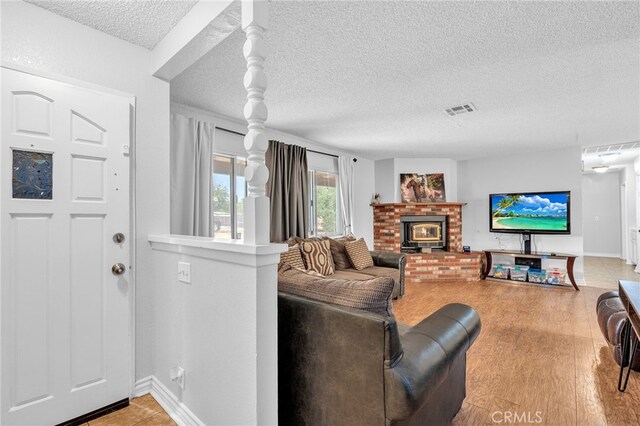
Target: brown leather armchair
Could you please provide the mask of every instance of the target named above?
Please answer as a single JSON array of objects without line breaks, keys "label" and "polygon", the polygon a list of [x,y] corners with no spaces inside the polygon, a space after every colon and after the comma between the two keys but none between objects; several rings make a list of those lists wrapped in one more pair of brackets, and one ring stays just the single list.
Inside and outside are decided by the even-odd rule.
[{"label": "brown leather armchair", "polygon": [[448,304],[400,336],[395,318],[310,300],[285,293],[279,293],[279,344],[279,424],[285,425],[447,425],[459,410],[465,397],[466,352],[479,334],[480,320],[476,312],[464,304]]},{"label": "brown leather armchair", "polygon": [[[622,345],[624,339],[623,332],[624,327],[628,320],[627,315],[618,291],[610,291],[600,295],[596,303],[597,319],[602,333],[612,350],[614,359],[618,365],[621,365],[623,360]],[[637,348],[631,368],[636,371],[640,371],[640,347]],[[637,339],[634,332],[632,335],[632,343]],[[625,365],[628,364],[628,357],[625,361]]]}]

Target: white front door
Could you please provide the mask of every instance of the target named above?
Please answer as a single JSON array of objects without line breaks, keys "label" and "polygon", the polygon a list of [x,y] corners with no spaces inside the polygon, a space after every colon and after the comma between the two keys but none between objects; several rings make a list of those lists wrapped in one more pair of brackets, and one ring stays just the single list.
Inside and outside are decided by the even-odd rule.
[{"label": "white front door", "polygon": [[[1,68],[2,146],[0,152],[0,237],[1,375],[2,379],[0,425],[42,425],[55,424],[74,418],[128,397],[131,374],[129,252],[129,157],[123,146],[129,146],[129,102],[126,98],[80,88],[36,76]],[[127,269],[120,275],[112,274],[112,264],[123,263]],[[112,237],[117,233],[124,233],[125,240],[117,244]]]}]

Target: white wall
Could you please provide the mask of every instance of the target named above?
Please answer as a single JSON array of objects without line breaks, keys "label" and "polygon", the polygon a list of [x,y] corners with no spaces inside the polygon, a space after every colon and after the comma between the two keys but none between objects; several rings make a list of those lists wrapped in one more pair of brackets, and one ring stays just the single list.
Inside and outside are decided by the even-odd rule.
[{"label": "white wall", "polygon": [[582,175],[583,204],[584,255],[592,256],[621,257],[621,222],[620,177],[618,173],[592,173]]},{"label": "white wall", "polygon": [[[637,211],[639,202],[638,198],[635,168],[633,163],[628,164],[625,164],[619,174],[619,184],[622,188],[623,184],[626,192],[626,211],[622,211],[622,218],[626,212],[626,223],[626,225],[621,218],[621,221],[622,251],[621,258],[629,260],[632,252],[630,245],[631,241],[629,228],[637,227]],[[621,209],[625,208],[622,204]]]},{"label": "white wall", "polygon": [[150,75],[151,55],[150,51],[97,31],[24,2],[2,1],[2,65],[28,69],[45,76],[58,76],[67,82],[71,79],[128,93],[136,96],[135,140],[137,209],[135,242],[137,251],[136,296],[136,377],[141,378],[153,373],[154,369],[152,354],[155,346],[153,318],[155,314],[152,252],[147,241],[148,233],[167,233],[169,229],[169,84]]},{"label": "white wall", "polygon": [[[260,327],[269,322],[277,329],[277,299],[276,276],[280,250],[274,247],[260,247],[269,251],[258,256],[246,246],[232,242],[217,242],[196,237],[184,237],[150,236],[155,252],[154,281],[156,296],[153,320],[156,328],[155,342],[158,349],[153,354],[156,377],[194,413],[203,424],[236,425],[271,424],[278,415],[273,411],[270,419],[260,419],[260,408],[261,382],[277,382],[277,368],[271,367],[266,372],[261,363],[261,348],[268,347],[267,352],[277,353],[277,335]],[[176,265],[180,261],[190,263],[191,284],[178,282]],[[169,380],[169,372],[175,365],[185,369],[185,390]],[[265,381],[260,371],[271,376]]]},{"label": "white wall", "polygon": [[387,159],[375,161],[375,192],[380,194],[380,203],[393,203],[401,201],[396,198],[396,191],[395,187],[400,185],[398,176],[396,178],[394,169],[395,165],[394,159]]},{"label": "white wall", "polygon": [[458,201],[458,182],[457,161],[445,158],[395,158],[391,159],[379,160],[375,162],[375,191],[381,194],[381,203],[396,203],[401,202],[400,185],[400,174],[407,173],[429,174],[434,173],[444,173],[446,198],[447,202],[454,202]]},{"label": "white wall", "polygon": [[[356,236],[364,238],[369,247],[373,247],[373,211],[369,205],[374,192],[374,165],[373,161],[349,152],[342,151],[287,133],[267,128],[267,138],[278,140],[286,143],[299,145],[310,149],[334,155],[351,155],[358,159],[354,167],[355,176],[354,219],[353,232]],[[171,112],[190,117],[194,117],[204,121],[212,122],[215,126],[241,133],[246,133],[246,124],[233,119],[210,112],[184,105],[171,103]],[[228,145],[223,148],[226,153],[238,155],[247,155],[243,145],[233,147]]]},{"label": "white wall", "polygon": [[[557,191],[567,190],[571,191],[571,235],[535,235],[532,250],[543,252],[569,253],[582,256],[583,250],[582,215],[582,187],[581,154],[580,148],[567,148],[550,151],[529,153],[525,155],[499,156],[458,162],[458,197],[460,202],[468,203],[463,208],[463,244],[471,246],[472,250],[493,249],[520,249],[519,235],[493,233],[489,233],[489,193],[516,192]],[[582,258],[578,258],[574,270],[576,279],[583,281],[583,265]]]}]

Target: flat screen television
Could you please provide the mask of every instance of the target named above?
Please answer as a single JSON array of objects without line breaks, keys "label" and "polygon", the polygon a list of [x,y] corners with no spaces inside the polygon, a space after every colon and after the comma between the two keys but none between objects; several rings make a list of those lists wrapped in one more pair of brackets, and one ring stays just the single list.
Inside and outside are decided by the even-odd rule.
[{"label": "flat screen television", "polygon": [[519,193],[490,194],[490,232],[533,234],[571,234],[570,207],[570,191],[557,191],[555,192],[541,192]]}]

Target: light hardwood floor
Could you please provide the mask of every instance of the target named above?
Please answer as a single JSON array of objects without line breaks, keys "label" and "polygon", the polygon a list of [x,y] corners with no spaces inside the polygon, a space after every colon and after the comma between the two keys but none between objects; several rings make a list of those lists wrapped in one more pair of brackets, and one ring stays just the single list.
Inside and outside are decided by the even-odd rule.
[{"label": "light hardwood floor", "polygon": [[82,426],[98,426],[172,426],[176,424],[149,393],[141,397],[132,399],[129,406],[120,410],[93,420]]},{"label": "light hardwood floor", "polygon": [[[523,421],[523,413],[532,424],[562,425],[640,425],[640,374],[633,371],[628,390],[623,394],[616,391],[618,369],[600,332],[595,315],[595,304],[598,296],[609,289],[617,289],[617,279],[640,280],[640,274],[633,273],[633,268],[618,259],[587,257],[585,261],[585,280],[590,286],[598,285],[604,288],[582,287],[579,293],[570,288],[551,288],[487,281],[466,283],[438,282],[408,285],[405,297],[393,304],[398,321],[415,324],[447,303],[465,303],[478,310],[483,324],[481,333],[468,354],[467,397],[461,410],[453,421],[454,425],[513,424],[526,422],[506,421],[509,412]],[[175,424],[150,395],[132,400],[129,407],[90,422],[90,426],[167,425]],[[543,423],[536,423],[538,410]]]},{"label": "light hardwood floor", "polygon": [[454,420],[453,425],[473,425],[507,423],[504,416],[517,414],[521,420],[524,414],[531,423],[559,425],[637,425],[640,420],[640,374],[633,372],[627,392],[622,394],[616,390],[619,367],[615,363],[598,326],[595,314],[595,304],[598,296],[608,290],[585,287],[579,293],[570,288],[551,288],[487,281],[469,283],[437,282],[408,285],[404,298],[393,305],[398,321],[414,324],[446,304],[456,302],[468,304],[478,310],[482,323],[482,331],[468,354],[467,397],[461,410]]}]

